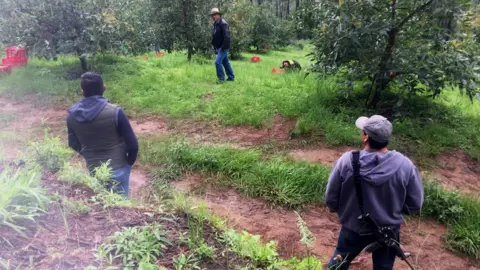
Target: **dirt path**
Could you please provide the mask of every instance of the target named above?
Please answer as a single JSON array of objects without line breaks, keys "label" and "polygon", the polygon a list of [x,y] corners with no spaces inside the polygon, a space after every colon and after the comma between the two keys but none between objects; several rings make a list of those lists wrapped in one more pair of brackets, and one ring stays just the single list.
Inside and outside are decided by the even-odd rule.
[{"label": "dirt path", "polygon": [[[263,201],[245,197],[232,190],[216,190],[203,183],[199,175],[192,175],[174,185],[179,189],[187,190],[196,189],[202,184],[202,189],[207,188],[205,195],[196,197],[208,204],[215,214],[227,218],[236,228],[263,235],[267,240],[278,240],[280,253],[285,256],[298,254],[304,251],[298,242],[300,235],[297,228],[296,217],[293,211],[270,207]],[[213,124],[204,125],[194,121],[172,122],[159,118],[132,119],[132,125],[137,134],[141,136],[181,133],[199,142],[210,143],[232,142],[245,146],[256,145],[273,141],[285,141],[289,139],[289,133],[294,123],[276,116],[270,129],[256,129],[248,127],[221,128]],[[421,221],[410,221],[403,229],[402,241],[408,250],[414,254],[413,261],[421,269],[480,269],[470,263],[468,259],[455,255],[445,249],[440,237],[445,233],[445,227],[435,222]],[[0,128],[0,132],[6,134],[21,134],[31,129],[34,135],[39,136],[45,126],[57,134],[64,134],[64,119],[66,112],[62,108],[44,109],[34,108],[24,103],[16,103],[0,98],[0,114],[12,116],[0,118],[4,122]],[[301,215],[317,238],[313,253],[325,261],[334,249],[339,228],[338,219],[323,208],[312,208],[302,211]],[[445,171],[439,171],[440,175],[463,177],[466,173],[470,178],[460,178],[445,183],[454,183],[461,187],[478,190],[477,183],[478,171],[463,169],[472,167],[471,161],[463,157],[459,159],[452,156],[439,157],[446,164]],[[293,158],[330,165],[348,148],[335,149],[326,147],[320,147],[313,149],[294,150],[290,153]],[[148,178],[146,172],[134,167],[131,178],[131,192],[135,194]],[[8,143],[13,138],[0,137],[10,156],[14,154],[15,145]],[[371,269],[371,263],[368,259],[365,263],[356,264],[355,269]],[[405,269],[405,265],[399,261],[395,269]],[[468,186],[461,185],[467,181]]]}]

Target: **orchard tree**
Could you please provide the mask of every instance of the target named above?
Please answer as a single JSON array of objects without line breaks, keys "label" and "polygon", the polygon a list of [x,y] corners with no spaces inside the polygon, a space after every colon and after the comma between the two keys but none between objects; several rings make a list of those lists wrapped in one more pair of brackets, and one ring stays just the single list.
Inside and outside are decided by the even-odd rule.
[{"label": "orchard tree", "polygon": [[346,0],[338,5],[329,0],[322,0],[316,10],[319,15],[321,25],[314,40],[316,48],[314,54],[316,62],[314,70],[332,75],[342,70],[347,74],[344,80],[346,85],[345,94],[353,90],[354,82],[364,82],[363,87],[367,93],[366,104],[375,108],[381,100],[383,92],[394,84],[413,93],[426,92],[433,97],[438,96],[443,88],[450,84],[456,84],[472,98],[477,90],[479,58],[477,47],[472,42],[472,36],[464,35],[456,26],[457,22],[465,24],[469,17],[465,15],[472,0],[420,0],[410,1],[388,0]]},{"label": "orchard tree", "polygon": [[211,46],[211,24],[209,24],[209,12],[214,5],[212,0],[156,0],[155,6],[157,17],[157,24],[161,26],[158,33],[160,45],[170,51],[175,49],[187,51],[187,58],[190,62],[193,54],[198,53],[206,54],[213,53]]},{"label": "orchard tree", "polygon": [[151,17],[149,12],[150,0],[139,0],[135,1],[129,0],[81,0],[77,1],[65,0],[0,0],[0,38],[2,44],[19,45],[27,47],[31,55],[43,56],[55,59],[58,53],[71,54],[76,54],[80,60],[82,71],[87,71],[86,55],[100,52],[117,51],[122,51],[122,44],[131,52],[144,52],[155,39],[154,31],[149,22]]}]

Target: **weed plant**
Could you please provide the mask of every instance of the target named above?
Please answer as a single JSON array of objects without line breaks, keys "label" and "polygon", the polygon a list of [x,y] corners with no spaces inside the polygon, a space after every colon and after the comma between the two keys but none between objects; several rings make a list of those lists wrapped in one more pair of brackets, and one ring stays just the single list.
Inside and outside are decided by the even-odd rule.
[{"label": "weed plant", "polygon": [[26,228],[18,224],[23,221],[30,221],[34,222],[35,218],[43,214],[47,205],[50,201],[46,194],[46,192],[40,185],[40,178],[41,174],[39,168],[24,168],[16,170],[6,167],[0,174],[0,189],[2,193],[0,197],[0,226],[5,226],[14,230],[22,236],[26,236],[25,232]]},{"label": "weed plant", "polygon": [[124,266],[127,267],[133,267],[140,262],[149,263],[153,263],[164,255],[164,253],[171,244],[170,240],[167,239],[167,233],[161,224],[154,223],[143,227],[124,228],[122,232],[117,232],[112,236],[107,238],[105,243],[98,247],[96,257],[106,259],[112,254],[113,259],[121,259]]},{"label": "weed plant", "polygon": [[50,170],[48,171],[56,172],[60,170],[63,166],[66,161],[71,157],[73,153],[70,149],[66,148],[62,142],[59,137],[53,137],[48,134],[48,132],[45,132],[44,139],[40,141],[30,143],[30,149],[36,162],[43,168]]}]

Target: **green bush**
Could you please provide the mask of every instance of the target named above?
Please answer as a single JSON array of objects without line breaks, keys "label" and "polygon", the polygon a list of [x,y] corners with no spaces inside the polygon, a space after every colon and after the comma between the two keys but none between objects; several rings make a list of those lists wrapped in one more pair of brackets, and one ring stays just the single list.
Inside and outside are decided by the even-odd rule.
[{"label": "green bush", "polygon": [[67,160],[71,157],[73,152],[69,149],[65,147],[63,143],[59,137],[50,137],[46,132],[43,141],[33,142],[30,144],[30,148],[36,161],[40,166],[53,172],[59,171],[64,165]]}]

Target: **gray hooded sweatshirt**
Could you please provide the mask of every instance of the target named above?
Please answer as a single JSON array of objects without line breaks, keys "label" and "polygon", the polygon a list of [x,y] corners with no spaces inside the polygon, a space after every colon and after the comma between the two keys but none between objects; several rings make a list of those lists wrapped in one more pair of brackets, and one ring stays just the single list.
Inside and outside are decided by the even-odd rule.
[{"label": "gray hooded sweatshirt", "polygon": [[[361,167],[360,171],[363,197],[364,210],[380,225],[387,225],[400,226],[403,220],[402,214],[410,215],[419,212],[423,203],[423,185],[417,169],[410,160],[399,152],[391,151],[384,153],[373,152],[362,150],[360,154],[360,161]],[[342,226],[358,233],[365,233],[371,231],[357,220],[361,214],[356,195],[353,173],[351,152],[347,152],[337,161],[331,173],[326,190],[326,203],[330,210],[338,213]]]}]

